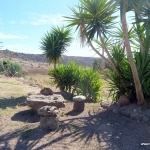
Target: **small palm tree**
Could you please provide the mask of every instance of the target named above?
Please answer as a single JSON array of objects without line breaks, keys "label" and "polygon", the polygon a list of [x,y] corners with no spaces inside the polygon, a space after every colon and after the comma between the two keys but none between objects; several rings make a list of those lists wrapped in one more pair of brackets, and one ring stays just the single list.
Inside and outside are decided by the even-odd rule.
[{"label": "small palm tree", "polygon": [[44,52],[44,56],[45,54],[47,61],[50,63],[48,64],[53,63],[54,63],[54,68],[56,68],[56,63],[60,61],[60,58],[65,51],[66,51],[66,46],[67,48],[70,44],[72,39],[71,34],[71,33],[70,29],[63,27],[59,28],[61,27],[52,27],[52,28],[51,32],[47,32],[43,38],[42,37],[41,44],[42,44],[41,48]]}]

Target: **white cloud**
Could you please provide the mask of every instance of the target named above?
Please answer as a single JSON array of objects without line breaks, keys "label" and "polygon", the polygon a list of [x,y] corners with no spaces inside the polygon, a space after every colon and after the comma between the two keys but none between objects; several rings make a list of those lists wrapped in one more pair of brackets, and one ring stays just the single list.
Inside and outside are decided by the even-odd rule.
[{"label": "white cloud", "polygon": [[55,25],[64,24],[64,18],[62,16],[64,15],[60,14],[52,15],[53,14],[47,15],[49,14],[38,14],[32,13],[34,14],[30,14],[29,17],[29,18],[22,20],[13,20],[9,21],[9,23],[15,25],[15,24],[28,25],[36,26],[47,25]]},{"label": "white cloud", "polygon": [[23,36],[11,34],[4,33],[0,32],[0,39],[8,39],[6,40],[15,39],[22,39],[29,38],[27,36]]},{"label": "white cloud", "polygon": [[43,15],[39,14],[34,14],[32,18],[33,19],[29,21],[30,24],[35,26],[44,25],[58,25],[62,23],[63,23],[64,19],[61,14],[52,15],[42,14]]}]

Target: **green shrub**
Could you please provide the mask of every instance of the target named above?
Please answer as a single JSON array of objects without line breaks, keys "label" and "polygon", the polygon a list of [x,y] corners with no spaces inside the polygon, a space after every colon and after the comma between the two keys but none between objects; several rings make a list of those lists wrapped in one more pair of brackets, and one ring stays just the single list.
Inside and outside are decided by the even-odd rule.
[{"label": "green shrub", "polygon": [[77,82],[79,73],[79,68],[76,64],[72,62],[72,63],[67,64],[69,65],[60,65],[56,67],[58,68],[50,70],[49,74],[54,80],[54,84],[55,82],[56,86],[60,88],[60,90],[64,91],[68,91],[72,93],[75,91],[76,85],[78,81]]},{"label": "green shrub", "polygon": [[141,52],[136,52],[135,55],[135,61],[139,76],[143,92],[145,100],[150,103],[150,89],[149,91],[150,87],[150,53],[144,53],[144,54]]},{"label": "green shrub", "polygon": [[100,95],[99,93],[102,82],[101,82],[99,73],[89,68],[84,68],[80,67],[75,63],[70,63],[66,65],[60,65],[55,69],[50,70],[49,75],[53,78],[55,85],[61,89],[61,90],[72,93],[73,95],[76,94],[81,94],[85,96],[86,96],[87,100],[89,100],[95,102],[97,101]]},{"label": "green shrub", "polygon": [[[118,100],[121,95],[126,95],[130,97],[131,99],[134,95],[134,99],[136,99],[136,93],[134,82],[130,66],[123,49],[118,45],[115,47],[113,47],[112,51],[111,51],[113,59],[116,64],[116,65],[119,70],[120,76],[118,76],[111,68],[107,74],[109,79],[108,81],[110,86],[110,92],[112,95],[114,99],[113,99],[114,101]],[[150,90],[149,92],[150,86],[150,54],[147,53],[143,54],[141,53],[143,52],[135,52],[134,54],[134,58],[138,73],[142,88],[145,100],[148,102],[150,102]],[[135,94],[133,94],[134,92]]]},{"label": "green shrub", "polygon": [[78,93],[82,95],[86,96],[87,100],[95,102],[98,101],[99,97],[100,99],[100,89],[102,85],[102,80],[101,82],[99,73],[90,68],[81,68],[80,71],[80,76],[79,81],[77,85],[78,85],[77,92]]},{"label": "green shrub", "polygon": [[108,80],[110,91],[110,95],[113,96],[113,101],[117,101],[121,95],[125,95],[130,96],[130,94],[134,89],[134,83],[130,66],[128,61],[124,52],[124,49],[119,45],[117,45],[113,47],[111,52],[113,59],[113,60],[116,65],[116,66],[119,70],[119,76],[110,68],[108,72],[107,71]]},{"label": "green shrub", "polygon": [[23,75],[23,73],[22,69],[20,65],[16,63],[8,61],[2,61],[4,62],[0,62],[0,72],[4,73],[6,75],[11,76],[15,76],[19,77]]}]

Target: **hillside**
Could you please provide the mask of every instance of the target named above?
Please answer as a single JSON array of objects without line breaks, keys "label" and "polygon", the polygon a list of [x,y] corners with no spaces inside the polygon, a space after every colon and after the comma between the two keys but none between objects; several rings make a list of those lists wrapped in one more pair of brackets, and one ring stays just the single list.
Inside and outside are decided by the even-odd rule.
[{"label": "hillside", "polygon": [[[46,59],[45,59],[44,55],[40,54],[28,54],[15,52],[8,50],[0,50],[0,59],[4,59],[5,61],[5,59],[10,60],[20,61],[20,63],[23,61],[35,63],[46,63]],[[69,63],[67,62],[73,61],[77,62],[79,65],[84,66],[92,66],[93,63],[95,59],[99,59],[97,58],[91,57],[87,57],[71,56],[67,56],[63,55],[61,59],[61,62],[64,64]]]}]

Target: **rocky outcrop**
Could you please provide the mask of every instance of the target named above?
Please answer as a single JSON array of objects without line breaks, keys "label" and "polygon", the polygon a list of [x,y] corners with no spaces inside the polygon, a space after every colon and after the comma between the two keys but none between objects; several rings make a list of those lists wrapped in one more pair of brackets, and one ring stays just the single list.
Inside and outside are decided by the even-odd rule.
[{"label": "rocky outcrop", "polygon": [[27,97],[26,104],[33,109],[33,110],[38,111],[38,109],[44,106],[54,106],[59,109],[60,108],[61,108],[65,107],[65,103],[64,105],[65,101],[64,99],[61,95],[55,94],[46,96],[44,95],[39,94],[35,95],[30,95]]}]

